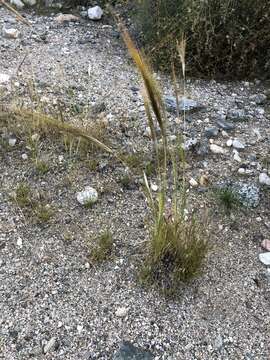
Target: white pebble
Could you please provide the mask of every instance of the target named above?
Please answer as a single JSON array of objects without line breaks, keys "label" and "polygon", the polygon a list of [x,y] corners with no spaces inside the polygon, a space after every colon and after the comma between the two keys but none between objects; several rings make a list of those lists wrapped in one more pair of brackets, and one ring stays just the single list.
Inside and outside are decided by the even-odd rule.
[{"label": "white pebble", "polygon": [[115,314],[117,317],[121,317],[121,318],[126,316],[128,312],[128,308],[124,307],[121,307],[117,309],[115,313]]},{"label": "white pebble", "polygon": [[87,186],[84,191],[77,193],[77,201],[82,205],[92,204],[96,202],[98,198],[98,194],[96,190],[93,188],[89,186]]},{"label": "white pebble", "polygon": [[15,139],[17,138],[10,138],[8,142],[10,146],[13,146],[11,147],[15,146],[17,140]]},{"label": "white pebble", "polygon": [[259,176],[259,182],[260,184],[270,186],[270,177],[265,173],[261,173]]}]

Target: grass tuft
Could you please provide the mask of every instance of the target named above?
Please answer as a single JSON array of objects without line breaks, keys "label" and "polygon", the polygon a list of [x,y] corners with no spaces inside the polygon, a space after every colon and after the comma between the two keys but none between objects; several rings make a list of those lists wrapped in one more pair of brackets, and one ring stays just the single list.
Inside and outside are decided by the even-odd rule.
[{"label": "grass tuft", "polygon": [[100,262],[104,261],[110,257],[112,253],[113,246],[113,242],[112,235],[110,231],[106,231],[102,233],[95,239],[95,245],[91,250],[90,256],[90,260],[93,262]]}]

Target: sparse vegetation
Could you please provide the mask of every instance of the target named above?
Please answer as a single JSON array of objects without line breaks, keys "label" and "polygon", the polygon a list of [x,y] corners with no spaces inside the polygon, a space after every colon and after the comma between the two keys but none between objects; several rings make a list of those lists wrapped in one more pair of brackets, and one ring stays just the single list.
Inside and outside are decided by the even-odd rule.
[{"label": "sparse vegetation", "polygon": [[270,37],[269,26],[270,9],[268,0],[241,0],[235,1],[227,0],[223,1],[217,0],[204,1],[196,0],[143,0],[138,2],[137,21],[140,25],[143,39],[147,53],[158,67],[170,71],[171,59],[178,58],[175,41],[185,34],[188,40],[187,49],[190,55],[187,65],[187,72],[193,76],[197,74],[201,75],[236,78],[250,76],[261,76],[268,79],[270,75],[269,50]]},{"label": "sparse vegetation", "polygon": [[[171,291],[179,281],[187,281],[198,273],[205,257],[208,249],[207,239],[202,228],[194,217],[185,217],[186,198],[185,187],[185,178],[183,174],[182,185],[178,183],[179,175],[178,165],[183,157],[182,152],[169,151],[169,147],[166,130],[166,117],[163,103],[158,86],[141,54],[135,47],[128,33],[123,29],[123,34],[124,40],[135,63],[143,79],[147,96],[145,96],[145,106],[157,163],[156,165],[158,174],[158,192],[156,198],[153,193],[147,179],[147,177],[144,173],[145,192],[151,212],[151,216],[149,232],[150,234],[149,251],[143,267],[141,279],[151,283],[155,282],[164,289]],[[170,171],[168,167],[168,156],[171,156],[173,186],[171,190],[171,194],[168,193],[168,182],[170,175]],[[185,42],[183,41],[179,46],[179,53],[182,63],[183,75],[185,75],[184,55],[185,53]],[[162,144],[161,148],[158,146],[156,129],[158,126],[160,130],[162,139]],[[166,216],[166,209],[169,205],[170,216]],[[168,201],[172,195],[172,202]],[[163,283],[166,278],[166,285]]]},{"label": "sparse vegetation", "polygon": [[218,200],[220,204],[225,210],[228,213],[240,206],[241,203],[237,194],[234,189],[233,189],[229,186],[224,186],[226,187],[217,188],[213,191]]},{"label": "sparse vegetation", "polygon": [[36,159],[35,163],[35,167],[39,174],[43,175],[47,173],[49,170],[49,165],[46,161],[38,159]]},{"label": "sparse vegetation", "polygon": [[23,182],[17,186],[15,193],[14,200],[18,205],[18,206],[22,208],[31,205],[31,191],[30,187],[27,183]]},{"label": "sparse vegetation", "polygon": [[46,204],[47,205],[42,204],[38,204],[34,209],[34,212],[39,222],[43,223],[47,222],[53,217],[54,213],[54,212],[50,205]]},{"label": "sparse vegetation", "polygon": [[94,240],[95,245],[91,248],[90,257],[91,261],[94,262],[101,262],[108,259],[111,256],[113,247],[113,240],[112,235],[110,231],[104,231],[95,239]]}]

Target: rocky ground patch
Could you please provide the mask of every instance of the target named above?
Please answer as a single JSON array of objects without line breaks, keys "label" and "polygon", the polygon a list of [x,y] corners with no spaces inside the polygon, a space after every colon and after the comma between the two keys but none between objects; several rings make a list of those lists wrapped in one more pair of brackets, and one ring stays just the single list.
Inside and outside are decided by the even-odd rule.
[{"label": "rocky ground patch", "polygon": [[[20,106],[50,114],[70,124],[91,129],[113,149],[120,149],[133,169],[134,176],[130,179],[123,164],[95,147],[81,152],[78,142],[68,139],[56,139],[34,131],[29,133],[14,124],[14,119],[1,117],[0,170],[0,294],[1,308],[0,359],[128,359],[132,355],[139,359],[223,359],[268,360],[270,352],[268,337],[270,329],[270,205],[270,111],[269,84],[255,81],[233,83],[199,80],[188,80],[186,94],[177,110],[172,79],[158,73],[168,112],[168,133],[171,143],[177,143],[178,135],[183,134],[187,160],[186,175],[189,183],[187,212],[203,217],[207,212],[209,237],[212,247],[201,276],[187,285],[183,284],[171,299],[154,290],[142,287],[138,280],[138,271],[145,254],[147,206],[141,187],[141,168],[151,163],[151,143],[140,89],[141,83],[123,45],[117,28],[106,15],[99,22],[81,18],[77,21],[57,21],[58,13],[41,16],[30,12],[23,14],[32,27],[18,23],[6,9],[0,7],[0,91],[1,113]],[[97,263],[90,260],[94,239],[107,230],[111,232],[113,244],[107,261]],[[149,177],[155,189],[156,182],[154,172],[150,170]],[[232,194],[237,194],[237,205],[233,205]],[[184,107],[186,111],[186,124],[181,116]],[[227,203],[233,206],[228,211]]]}]

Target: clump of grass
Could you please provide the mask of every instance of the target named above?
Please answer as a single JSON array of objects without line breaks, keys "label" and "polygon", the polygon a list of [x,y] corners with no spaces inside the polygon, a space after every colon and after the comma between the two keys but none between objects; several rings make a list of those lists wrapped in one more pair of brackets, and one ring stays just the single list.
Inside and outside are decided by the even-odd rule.
[{"label": "clump of grass", "polygon": [[113,247],[113,240],[112,235],[110,231],[105,231],[100,234],[95,240],[95,246],[91,249],[90,258],[93,262],[101,262],[107,259],[111,256]]},{"label": "clump of grass", "polygon": [[42,204],[37,204],[39,205],[35,206],[34,212],[36,217],[37,217],[38,221],[43,223],[47,222],[53,217],[54,213],[53,209],[47,204],[46,205]]},{"label": "clump of grass", "polygon": [[119,182],[121,184],[122,188],[126,189],[130,189],[132,183],[132,179],[130,175],[127,173],[126,173],[120,177]]},{"label": "clump of grass", "polygon": [[49,165],[46,161],[38,159],[36,159],[35,163],[35,167],[38,173],[42,175],[46,174],[49,170]]},{"label": "clump of grass", "polygon": [[218,188],[214,190],[214,193],[220,204],[225,210],[228,213],[232,213],[230,212],[240,206],[241,202],[240,201],[239,196],[236,191],[229,186],[225,186],[227,187]]},{"label": "clump of grass", "polygon": [[[144,102],[155,155],[159,190],[156,196],[152,191],[145,173],[144,174],[145,193],[151,213],[151,219],[149,228],[150,240],[147,254],[140,278],[146,283],[156,283],[167,289],[173,290],[178,282],[189,280],[199,272],[208,250],[207,238],[205,233],[195,217],[186,217],[185,213],[186,203],[185,178],[184,171],[179,175],[179,163],[183,162],[183,152],[169,151],[166,129],[167,120],[162,98],[157,84],[153,77],[151,72],[141,53],[135,46],[126,30],[122,29],[123,37],[130,54],[142,77],[145,88]],[[184,37],[177,47],[182,65],[183,76],[185,79],[185,42]],[[160,147],[157,141],[157,128],[160,129],[162,142]],[[166,208],[170,203],[170,216],[166,216]],[[168,158],[170,156],[172,167],[170,172]],[[169,189],[170,179],[173,184]],[[167,281],[166,287],[163,280]],[[181,183],[178,182],[181,177]]]},{"label": "clump of grass", "polygon": [[20,208],[26,207],[31,205],[32,204],[31,195],[31,190],[29,185],[24,182],[21,182],[17,187],[14,196],[14,200]]}]

